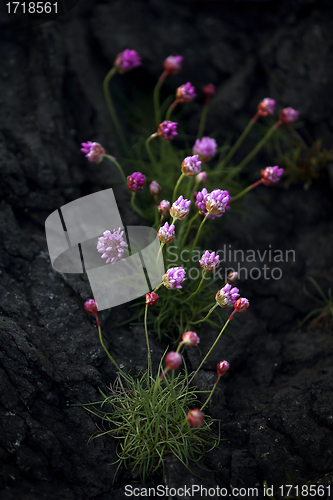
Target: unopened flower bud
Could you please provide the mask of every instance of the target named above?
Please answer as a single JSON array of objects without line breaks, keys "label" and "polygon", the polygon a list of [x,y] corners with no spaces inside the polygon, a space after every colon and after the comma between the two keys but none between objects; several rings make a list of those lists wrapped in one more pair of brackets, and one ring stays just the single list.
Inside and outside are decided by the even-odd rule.
[{"label": "unopened flower bud", "polygon": [[280,122],[285,125],[289,125],[297,121],[300,112],[290,107],[287,108],[285,108],[280,112],[279,117]]},{"label": "unopened flower bud", "polygon": [[238,312],[245,312],[249,306],[249,302],[248,299],[244,298],[240,298],[235,302],[234,307],[235,311]]},{"label": "unopened flower bud", "polygon": [[284,171],[284,169],[277,166],[273,167],[269,166],[262,170],[261,171],[262,183],[267,186],[275,184],[279,181]]},{"label": "unopened flower bud", "polygon": [[170,203],[168,200],[162,200],[158,206],[157,208],[158,208],[159,213],[163,216],[167,215],[169,212],[171,204]]},{"label": "unopened flower bud", "polygon": [[104,158],[105,154],[105,150],[102,146],[102,145],[96,142],[93,142],[89,141],[86,143],[82,143],[83,148],[82,146],[81,151],[86,154],[85,155],[89,162],[94,163],[99,163]]},{"label": "unopened flower bud", "polygon": [[182,365],[182,356],[178,353],[174,351],[170,351],[166,356],[165,359],[165,368],[168,370],[174,370],[178,368]]},{"label": "unopened flower bud", "polygon": [[208,137],[202,137],[201,139],[197,139],[192,149],[193,154],[197,154],[199,155],[199,159],[205,162],[207,162],[211,160],[215,155],[217,151],[217,144],[215,140],[215,139]]},{"label": "unopened flower bud", "polygon": [[187,332],[185,332],[182,337],[182,341],[181,343],[189,347],[191,347],[195,346],[199,344],[200,340],[198,336],[195,332],[191,331]]},{"label": "unopened flower bud", "polygon": [[258,113],[262,116],[268,116],[273,114],[275,110],[275,105],[276,101],[273,99],[269,98],[265,98],[259,103],[258,108]]},{"label": "unopened flower bud", "polygon": [[207,172],[203,171],[196,176],[196,183],[206,184],[205,183],[207,182],[208,176]]},{"label": "unopened flower bud", "polygon": [[190,82],[187,82],[187,83],[177,88],[176,93],[176,98],[178,102],[185,103],[190,102],[196,97],[195,88]]},{"label": "unopened flower bud", "polygon": [[163,64],[164,70],[167,74],[172,75],[176,75],[181,68],[181,65],[183,60],[183,56],[174,56],[170,55],[172,56],[167,57],[164,62]]},{"label": "unopened flower bud", "polygon": [[204,415],[202,411],[197,408],[192,410],[188,411],[187,416],[187,420],[190,425],[195,428],[200,428],[204,423]]},{"label": "unopened flower bud", "polygon": [[202,89],[202,91],[206,97],[206,101],[209,101],[211,97],[212,97],[215,95],[216,91],[216,89],[214,85],[212,84],[206,84]]},{"label": "unopened flower bud", "polygon": [[146,305],[148,306],[152,306],[156,304],[159,300],[159,296],[158,294],[154,292],[151,292],[146,294]]},{"label": "unopened flower bud", "polygon": [[219,376],[223,376],[229,369],[230,368],[230,364],[225,360],[224,361],[220,361],[217,365],[217,372]]},{"label": "unopened flower bud", "polygon": [[238,277],[238,273],[234,271],[232,271],[228,273],[228,280],[227,278],[228,283],[232,284],[237,281]]},{"label": "unopened flower bud", "polygon": [[119,53],[116,59],[114,64],[117,68],[119,73],[125,73],[135,68],[136,67],[141,65],[141,59],[139,55],[135,50],[127,49],[120,53]]},{"label": "unopened flower bud", "polygon": [[87,312],[93,315],[96,315],[98,312],[98,307],[96,301],[93,299],[89,299],[84,303],[84,307]]},{"label": "unopened flower bud", "polygon": [[154,196],[156,196],[160,194],[161,192],[161,188],[157,181],[152,181],[149,187],[150,191],[150,193]]}]

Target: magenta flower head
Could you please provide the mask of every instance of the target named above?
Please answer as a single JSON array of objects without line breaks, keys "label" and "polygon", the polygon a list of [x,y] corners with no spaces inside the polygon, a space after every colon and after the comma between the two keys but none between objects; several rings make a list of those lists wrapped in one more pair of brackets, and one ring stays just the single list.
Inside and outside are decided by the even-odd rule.
[{"label": "magenta flower head", "polygon": [[186,419],[187,421],[191,426],[191,427],[198,428],[202,427],[204,423],[204,415],[202,411],[197,408],[192,410],[188,411]]},{"label": "magenta flower head", "polygon": [[159,296],[158,294],[154,292],[151,292],[146,294],[146,306],[152,306],[156,304],[159,300]]},{"label": "magenta flower head", "polygon": [[216,92],[216,89],[214,85],[212,84],[207,84],[202,88],[202,92],[203,92],[206,98],[206,100],[205,104],[208,104],[210,99],[210,98],[214,96]]},{"label": "magenta flower head", "polygon": [[228,283],[232,284],[236,282],[238,278],[238,273],[234,271],[232,271],[228,273]]},{"label": "magenta flower head", "polygon": [[88,157],[89,162],[95,163],[99,163],[104,158],[105,154],[105,149],[99,143],[95,142],[88,141],[87,143],[82,143],[82,146],[81,151],[86,154],[85,155],[87,159]]},{"label": "magenta flower head", "polygon": [[190,102],[196,97],[195,88],[190,82],[187,82],[187,83],[177,88],[176,93],[176,99],[178,102],[185,103]]},{"label": "magenta flower head", "polygon": [[294,108],[289,107],[285,108],[280,112],[279,117],[281,124],[288,125],[292,124],[297,121],[299,115],[299,111],[292,109]]},{"label": "magenta flower head", "polygon": [[146,178],[142,173],[138,172],[134,172],[133,174],[127,177],[127,189],[136,193],[137,192],[143,189],[144,186],[146,181]]},{"label": "magenta flower head", "polygon": [[262,183],[267,186],[272,185],[278,182],[284,171],[284,169],[277,166],[273,167],[269,166],[262,170],[261,171]]},{"label": "magenta flower head", "polygon": [[[196,205],[199,209],[199,213],[203,215],[207,215],[206,204],[207,199],[209,194],[206,188],[203,188],[201,192],[200,190],[196,195]],[[215,214],[211,213],[210,214],[208,218],[211,219],[215,219],[216,217],[220,217],[224,214],[213,215]]]},{"label": "magenta flower head", "polygon": [[219,377],[224,375],[229,369],[230,368],[230,364],[225,360],[224,361],[220,361],[217,365],[217,372]]},{"label": "magenta flower head", "polygon": [[158,237],[161,242],[165,244],[169,243],[174,241],[175,232],[175,228],[174,224],[169,225],[168,222],[165,222],[164,226],[161,227],[158,232]]},{"label": "magenta flower head", "polygon": [[216,268],[220,265],[219,259],[219,255],[215,255],[215,252],[210,253],[207,249],[199,261],[200,264],[204,272],[215,272]]},{"label": "magenta flower head", "polygon": [[120,53],[119,53],[114,63],[114,64],[117,68],[119,73],[125,73],[141,65],[141,59],[138,53],[134,50],[127,49]]},{"label": "magenta flower head", "polygon": [[188,215],[190,208],[191,201],[183,198],[182,194],[173,204],[170,209],[170,215],[174,218],[179,220],[183,220]]},{"label": "magenta flower head", "polygon": [[269,116],[273,114],[275,110],[275,106],[276,102],[274,99],[269,98],[265,98],[259,103],[258,107],[258,111],[259,115],[264,116]]},{"label": "magenta flower head", "polygon": [[181,284],[185,279],[186,271],[181,267],[174,267],[169,269],[168,269],[166,273],[163,275],[162,280],[165,287],[169,289],[180,289],[182,288]]},{"label": "magenta flower head", "polygon": [[168,75],[176,75],[179,71],[181,68],[182,63],[183,59],[183,56],[178,56],[180,55],[174,56],[170,55],[170,56],[166,58],[163,64],[164,70]]},{"label": "magenta flower head", "polygon": [[208,176],[207,172],[203,171],[196,176],[196,183],[199,184],[205,184],[207,182]]},{"label": "magenta flower head", "polygon": [[181,345],[182,344],[183,344],[189,347],[191,347],[195,346],[199,344],[200,340],[198,336],[195,332],[191,331],[190,331],[183,333]]},{"label": "magenta flower head", "polygon": [[229,284],[225,284],[223,288],[218,291],[215,297],[215,298],[218,303],[222,308],[235,306],[234,305],[239,296],[239,291],[237,287],[231,288],[233,287]]},{"label": "magenta flower head", "polygon": [[84,303],[84,307],[87,312],[93,315],[96,315],[98,312],[98,307],[96,301],[93,299],[89,299]]},{"label": "magenta flower head", "polygon": [[165,359],[165,368],[168,370],[174,370],[178,368],[182,365],[182,356],[178,353],[174,351],[170,351],[166,356]]},{"label": "magenta flower head", "polygon": [[216,189],[207,195],[206,204],[206,210],[211,213],[217,215],[221,215],[230,208],[228,204],[231,200],[231,198],[228,191],[223,191],[219,189]]},{"label": "magenta flower head", "polygon": [[234,306],[234,310],[237,312],[245,312],[249,306],[249,302],[248,299],[244,298],[240,298],[235,302]]},{"label": "magenta flower head", "polygon": [[215,139],[207,137],[202,137],[202,139],[197,139],[191,151],[195,154],[199,154],[199,157],[201,161],[207,162],[211,160],[215,155],[217,150],[217,144],[215,140]]},{"label": "magenta flower head", "polygon": [[174,122],[166,120],[161,123],[158,127],[157,134],[159,136],[164,140],[170,140],[174,139],[175,136],[178,135],[177,128],[177,122]]},{"label": "magenta flower head", "polygon": [[182,172],[186,175],[191,177],[192,176],[198,175],[201,171],[201,161],[199,161],[199,155],[197,154],[195,155],[186,157],[183,161],[181,166]]},{"label": "magenta flower head", "polygon": [[160,194],[161,192],[161,188],[157,181],[152,181],[149,187],[150,191],[150,193],[154,196],[156,196]]},{"label": "magenta flower head", "polygon": [[117,260],[121,258],[124,252],[124,248],[128,246],[123,237],[124,231],[121,231],[121,227],[117,230],[114,229],[112,234],[108,229],[103,233],[103,237],[98,238],[97,251],[102,254],[101,258],[106,259],[106,263],[114,264]]},{"label": "magenta flower head", "polygon": [[168,200],[162,200],[158,206],[157,208],[158,208],[159,213],[163,216],[167,215],[169,212],[171,204],[170,203]]}]

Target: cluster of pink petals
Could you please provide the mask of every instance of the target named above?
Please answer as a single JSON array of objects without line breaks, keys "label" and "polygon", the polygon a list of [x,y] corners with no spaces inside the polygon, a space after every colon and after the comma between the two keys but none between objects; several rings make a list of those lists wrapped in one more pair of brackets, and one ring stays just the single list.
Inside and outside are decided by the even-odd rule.
[{"label": "cluster of pink petals", "polygon": [[144,186],[146,181],[146,178],[142,173],[138,172],[134,172],[133,174],[127,177],[127,189],[134,192],[137,192],[143,189]]},{"label": "cluster of pink petals", "polygon": [[282,124],[287,125],[292,124],[297,121],[300,112],[290,107],[287,108],[285,108],[280,112],[279,117],[279,119]]},{"label": "cluster of pink petals", "polygon": [[195,155],[186,157],[183,161],[181,166],[182,172],[188,176],[193,176],[198,175],[201,171],[201,163],[202,163],[199,159],[199,155],[197,154]]},{"label": "cluster of pink petals", "polygon": [[169,289],[180,289],[182,288],[181,283],[185,280],[186,272],[182,267],[174,267],[169,269],[168,269],[166,273],[163,275],[162,280],[165,287]]},{"label": "cluster of pink petals", "polygon": [[193,331],[188,331],[183,334],[181,344],[183,344],[189,347],[193,347],[199,344],[200,340],[197,334]]},{"label": "cluster of pink petals", "polygon": [[175,56],[171,55],[170,56],[166,58],[163,64],[164,70],[167,74],[172,75],[176,75],[181,68],[182,62],[184,57],[179,55]]},{"label": "cluster of pink petals", "polygon": [[234,306],[235,303],[239,296],[239,292],[238,288],[234,287],[234,288],[229,284],[227,283],[223,288],[218,291],[215,297],[215,298],[218,303],[222,308],[226,307],[230,307]]},{"label": "cluster of pink petals", "polygon": [[185,103],[190,102],[196,97],[195,88],[190,82],[187,82],[187,83],[177,88],[176,93],[176,98],[178,102]]},{"label": "cluster of pink petals", "polygon": [[219,259],[219,255],[215,255],[215,252],[210,253],[207,249],[199,261],[200,264],[204,272],[215,272],[216,268],[220,265]]},{"label": "cluster of pink petals", "polygon": [[230,368],[230,364],[225,360],[224,361],[220,361],[217,365],[217,372],[219,377],[224,375],[229,369]]},{"label": "cluster of pink petals", "polygon": [[105,149],[99,143],[95,142],[88,141],[87,143],[82,143],[82,146],[81,151],[86,154],[85,155],[87,159],[88,157],[89,162],[95,163],[99,163],[104,158],[105,154]]},{"label": "cluster of pink petals", "polygon": [[[196,206],[198,207],[200,214],[205,215],[207,214],[206,205],[207,198],[209,193],[208,192],[206,188],[204,188],[196,194]],[[224,214],[215,215],[211,212],[208,218],[211,219],[215,219],[216,217],[220,217]]]},{"label": "cluster of pink petals", "polygon": [[276,102],[274,99],[269,98],[265,98],[259,103],[258,108],[258,113],[262,116],[269,116],[273,114],[275,110],[275,106]]},{"label": "cluster of pink petals", "polygon": [[149,306],[149,305],[152,306],[156,304],[159,300],[159,296],[158,294],[154,292],[151,292],[146,294],[146,305]]},{"label": "cluster of pink petals", "polygon": [[166,355],[165,360],[165,368],[168,370],[174,370],[180,367],[182,363],[182,356],[178,353],[174,351],[171,351]]},{"label": "cluster of pink petals", "polygon": [[124,230],[123,232],[120,227],[117,231],[114,229],[112,233],[108,230],[103,233],[103,237],[98,238],[97,248],[98,252],[102,254],[101,258],[106,259],[106,263],[114,264],[117,260],[121,258],[124,252],[124,248],[128,246],[127,245],[123,238]]},{"label": "cluster of pink petals", "polygon": [[285,170],[283,168],[279,168],[279,166],[269,166],[262,170],[261,171],[262,183],[265,185],[271,185],[276,183],[279,182],[280,178]]},{"label": "cluster of pink petals", "polygon": [[206,202],[206,210],[211,213],[215,215],[221,215],[230,208],[228,204],[231,200],[231,198],[228,191],[224,190],[216,189],[207,195]]},{"label": "cluster of pink petals", "polygon": [[150,191],[150,193],[154,196],[156,196],[160,194],[161,192],[161,188],[157,181],[152,181],[149,187]]},{"label": "cluster of pink petals", "polygon": [[125,49],[123,52],[118,54],[114,64],[117,68],[120,74],[121,73],[125,73],[135,68],[136,67],[141,65],[141,59],[138,53],[134,50],[129,49]]},{"label": "cluster of pink petals", "polygon": [[161,227],[158,232],[158,237],[161,242],[165,244],[169,243],[174,241],[175,233],[175,228],[174,224],[169,225],[168,222],[165,222],[164,226]]},{"label": "cluster of pink petals", "polygon": [[190,427],[198,428],[202,427],[204,423],[204,415],[202,411],[197,408],[192,410],[188,411],[186,421],[192,426]]},{"label": "cluster of pink petals", "polygon": [[172,205],[170,209],[170,214],[174,219],[183,220],[188,215],[190,208],[191,201],[183,198],[182,194]]},{"label": "cluster of pink petals", "polygon": [[169,212],[171,204],[170,203],[168,200],[162,200],[158,206],[157,208],[158,208],[159,213],[163,216],[167,215]]},{"label": "cluster of pink petals", "polygon": [[212,159],[215,155],[217,150],[217,144],[215,140],[215,139],[208,137],[202,137],[202,139],[197,139],[192,149],[192,152],[199,155],[201,161],[207,162]]},{"label": "cluster of pink petals", "polygon": [[174,139],[175,136],[178,135],[177,128],[177,122],[173,122],[168,120],[165,120],[158,126],[157,135],[161,137],[164,140],[170,140]]},{"label": "cluster of pink petals", "polygon": [[244,298],[240,298],[235,302],[234,306],[234,310],[237,312],[245,312],[249,306],[249,302],[248,299]]}]

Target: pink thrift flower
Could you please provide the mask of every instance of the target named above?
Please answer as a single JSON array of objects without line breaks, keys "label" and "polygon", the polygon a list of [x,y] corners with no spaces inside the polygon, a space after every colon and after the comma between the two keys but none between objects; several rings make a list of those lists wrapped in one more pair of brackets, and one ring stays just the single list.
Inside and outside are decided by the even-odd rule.
[{"label": "pink thrift flower", "polygon": [[[198,207],[199,211],[200,214],[205,215],[207,214],[206,206],[206,202],[209,194],[206,188],[203,188],[201,192],[200,190],[196,195],[196,206]],[[220,217],[224,214],[218,214],[216,215],[212,213],[210,213],[208,218],[211,219],[215,219],[216,217]]]},{"label": "pink thrift flower", "polygon": [[236,301],[239,296],[239,291],[237,287],[231,288],[233,287],[229,284],[225,284],[223,288],[218,291],[215,297],[215,298],[218,303],[222,308],[235,306],[234,305]]},{"label": "pink thrift flower", "polygon": [[284,171],[284,169],[277,166],[273,167],[269,166],[262,170],[261,171],[262,183],[267,186],[272,185],[278,182]]},{"label": "pink thrift flower", "polygon": [[180,55],[174,56],[170,55],[170,56],[166,58],[163,64],[164,70],[168,75],[176,75],[181,68],[182,63],[183,59],[183,56],[178,56]]},{"label": "pink thrift flower", "polygon": [[117,260],[121,258],[124,252],[124,248],[128,246],[123,237],[124,231],[123,232],[120,227],[117,231],[114,229],[112,234],[108,229],[103,233],[103,237],[98,238],[97,248],[98,252],[102,254],[101,258],[106,259],[106,263],[114,264]]},{"label": "pink thrift flower", "polygon": [[199,261],[200,264],[204,272],[215,272],[216,268],[220,265],[219,259],[219,255],[215,255],[215,252],[210,253],[207,249]]},{"label": "pink thrift flower", "polygon": [[188,176],[194,176],[200,173],[201,171],[201,161],[199,161],[199,155],[192,155],[194,156],[189,156],[184,159],[181,166],[182,172]]},{"label": "pink thrift flower", "polygon": [[265,98],[259,103],[258,108],[258,113],[262,116],[269,116],[273,114],[275,110],[275,106],[276,102],[274,99],[269,98]]},{"label": "pink thrift flower", "polygon": [[224,375],[229,369],[230,368],[230,364],[225,360],[224,361],[220,361],[217,365],[217,372],[219,377]]},{"label": "pink thrift flower", "polygon": [[185,332],[182,337],[182,341],[181,344],[183,344],[189,347],[191,347],[195,346],[199,344],[200,340],[198,336],[195,332],[191,331],[187,332]]},{"label": "pink thrift flower", "polygon": [[215,139],[207,137],[202,137],[202,139],[197,139],[191,151],[195,154],[199,154],[199,157],[201,161],[207,162],[212,159],[215,155],[217,150],[217,144],[215,140]]},{"label": "pink thrift flower", "polygon": [[287,125],[292,124],[297,121],[300,112],[290,107],[287,108],[285,108],[280,112],[279,117],[279,119],[282,124]]},{"label": "pink thrift flower", "polygon": [[119,53],[116,59],[114,64],[117,68],[119,73],[125,73],[135,68],[136,67],[141,65],[141,59],[139,55],[135,50],[127,49],[120,53]]},{"label": "pink thrift flower", "polygon": [[240,298],[235,302],[234,306],[234,310],[237,312],[245,312],[249,306],[249,302],[248,299],[244,298]]},{"label": "pink thrift flower", "polygon": [[174,139],[175,136],[178,135],[177,128],[177,122],[174,122],[167,120],[161,123],[158,127],[157,134],[159,136],[164,140],[170,140]]},{"label": "pink thrift flower", "polygon": [[87,159],[88,157],[89,162],[95,163],[99,163],[104,157],[105,153],[105,149],[98,143],[89,141],[86,143],[82,143],[82,145],[81,152],[86,153],[85,155]]},{"label": "pink thrift flower", "polygon": [[96,315],[98,312],[98,307],[96,301],[93,299],[89,299],[84,303],[84,307],[87,312],[93,315]]},{"label": "pink thrift flower", "polygon": [[163,216],[167,215],[169,212],[171,204],[170,203],[168,200],[162,200],[158,206],[157,208],[158,208],[159,213]]},{"label": "pink thrift flower", "polygon": [[187,83],[177,88],[176,93],[176,100],[179,102],[184,103],[191,102],[196,96],[195,89],[190,82],[187,82]]},{"label": "pink thrift flower", "polygon": [[151,292],[146,294],[146,305],[149,306],[149,305],[152,306],[156,304],[159,300],[159,296],[158,294],[154,292]]},{"label": "pink thrift flower", "polygon": [[160,194],[161,192],[161,188],[157,181],[152,181],[149,187],[150,191],[150,193],[154,196],[156,196]]},{"label": "pink thrift flower", "polygon": [[191,201],[183,198],[182,194],[173,204],[171,207],[170,211],[170,215],[174,218],[179,220],[183,220],[188,215],[190,208]]},{"label": "pink thrift flower", "polygon": [[238,277],[238,273],[234,271],[234,272],[232,271],[228,273],[228,283],[232,284],[233,283],[237,281]]},{"label": "pink thrift flower", "polygon": [[139,172],[134,172],[133,174],[127,177],[127,189],[136,193],[137,192],[143,189],[144,185],[145,185],[146,179],[144,175]]},{"label": "pink thrift flower", "polygon": [[174,267],[169,269],[168,269],[166,273],[163,275],[162,280],[165,287],[169,289],[180,289],[182,288],[181,284],[185,279],[186,271],[181,267]]},{"label": "pink thrift flower", "polygon": [[173,223],[169,226],[168,222],[165,222],[164,226],[161,227],[158,232],[158,237],[160,241],[164,244],[169,243],[174,241],[175,231],[175,227]]},{"label": "pink thrift flower", "polygon": [[230,208],[227,204],[231,201],[231,198],[228,191],[223,191],[219,189],[216,189],[207,195],[206,204],[206,210],[216,215],[221,215]]},{"label": "pink thrift flower", "polygon": [[203,171],[196,176],[196,183],[199,184],[199,183],[204,184],[207,182],[208,176],[207,172]]},{"label": "pink thrift flower", "polygon": [[192,410],[188,411],[187,416],[187,420],[191,427],[198,428],[202,427],[204,423],[204,416],[203,412],[199,409],[197,408]]},{"label": "pink thrift flower", "polygon": [[182,365],[182,356],[178,353],[174,351],[170,351],[166,356],[165,359],[165,368],[168,370],[174,370],[178,368]]}]

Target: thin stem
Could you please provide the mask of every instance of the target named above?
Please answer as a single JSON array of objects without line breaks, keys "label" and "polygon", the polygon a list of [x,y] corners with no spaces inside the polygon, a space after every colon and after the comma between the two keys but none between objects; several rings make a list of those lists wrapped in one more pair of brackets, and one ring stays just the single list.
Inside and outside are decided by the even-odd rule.
[{"label": "thin stem", "polygon": [[193,222],[199,216],[199,212],[197,212],[190,220],[187,226],[187,229],[185,234],[180,245],[180,251],[184,245],[189,232]]},{"label": "thin stem", "polygon": [[125,184],[127,184],[127,180],[125,175],[121,166],[116,160],[115,158],[110,155],[106,154],[104,156],[110,160],[110,161],[116,165],[122,177]]},{"label": "thin stem", "polygon": [[197,136],[198,139],[201,139],[203,135],[206,121],[207,117],[208,109],[208,104],[204,104],[201,115],[198,131]]},{"label": "thin stem", "polygon": [[149,142],[158,134],[155,133],[148,137],[145,143],[148,154],[153,165],[156,166],[156,161],[154,156],[151,150]]},{"label": "thin stem", "polygon": [[201,223],[198,230],[197,234],[192,247],[191,253],[193,253],[194,248],[195,249],[198,238],[203,225],[207,219],[210,214],[208,211],[205,217]]},{"label": "thin stem", "polygon": [[159,283],[161,284],[157,286],[153,291],[154,292],[155,292],[163,285],[163,281],[162,283]]},{"label": "thin stem", "polygon": [[146,218],[146,217],[143,213],[135,204],[135,194],[136,194],[133,190],[131,198],[131,205],[134,211],[140,215],[141,217]]},{"label": "thin stem", "polygon": [[180,183],[185,176],[185,175],[186,174],[182,173],[177,181],[176,185],[175,186],[173,194],[173,199],[172,197],[173,203],[176,199],[176,196],[178,187]]},{"label": "thin stem", "polygon": [[205,318],[202,319],[192,323],[193,324],[197,324],[205,321],[209,317],[219,304],[216,302],[210,309],[208,313]]},{"label": "thin stem", "polygon": [[257,115],[255,115],[250,121],[234,145],[229,151],[228,153],[222,161],[218,166],[218,167],[222,167],[230,161],[248,134],[252,128],[257,119]]},{"label": "thin stem", "polygon": [[[151,355],[149,341],[147,325],[147,321],[148,305],[146,305],[145,308],[144,322],[146,338],[148,355],[148,375],[150,372],[151,379],[152,377],[152,368]],[[148,382],[149,380],[149,375],[148,377]]]},{"label": "thin stem", "polygon": [[230,321],[232,317],[232,315],[231,315],[221,330],[215,341],[210,349],[204,358],[195,372],[191,378],[189,382],[190,383],[196,375],[208,357],[212,351],[223,333]]},{"label": "thin stem", "polygon": [[191,298],[196,295],[199,290],[201,287],[205,277],[206,273],[207,272],[204,272],[201,280],[197,288],[184,302],[186,302]]},{"label": "thin stem", "polygon": [[178,100],[176,98],[171,105],[169,107],[166,114],[166,120],[170,120],[171,114],[173,110],[176,106],[178,104]]},{"label": "thin stem", "polygon": [[260,179],[260,180],[249,186],[242,191],[240,193],[233,197],[231,201],[235,201],[235,200],[240,198],[248,192],[257,186],[262,183],[262,179]]},{"label": "thin stem", "polygon": [[128,150],[128,146],[123,133],[118,119],[116,113],[111,97],[109,89],[109,84],[110,80],[117,71],[116,66],[113,66],[106,76],[103,83],[103,88],[105,97],[111,117],[113,124],[121,144],[124,153]]},{"label": "thin stem", "polygon": [[108,351],[104,344],[102,337],[102,335],[100,323],[98,317],[96,316],[97,323],[99,335],[99,339],[102,346],[105,352],[111,361],[120,373],[124,373],[123,372],[119,367],[115,360],[114,359]]},{"label": "thin stem", "polygon": [[160,246],[160,248],[158,252],[156,262],[156,266],[158,266],[159,260],[162,254],[163,246],[164,248],[165,243],[162,242]]},{"label": "thin stem", "polygon": [[168,74],[164,71],[159,78],[159,79],[154,89],[153,97],[154,105],[155,119],[156,127],[158,127],[161,122],[161,115],[159,103],[159,99],[160,89],[167,75]]},{"label": "thin stem", "polygon": [[211,398],[215,390],[220,377],[219,375],[206,401],[203,406],[202,406],[200,410],[202,411],[206,405],[207,405]]}]

